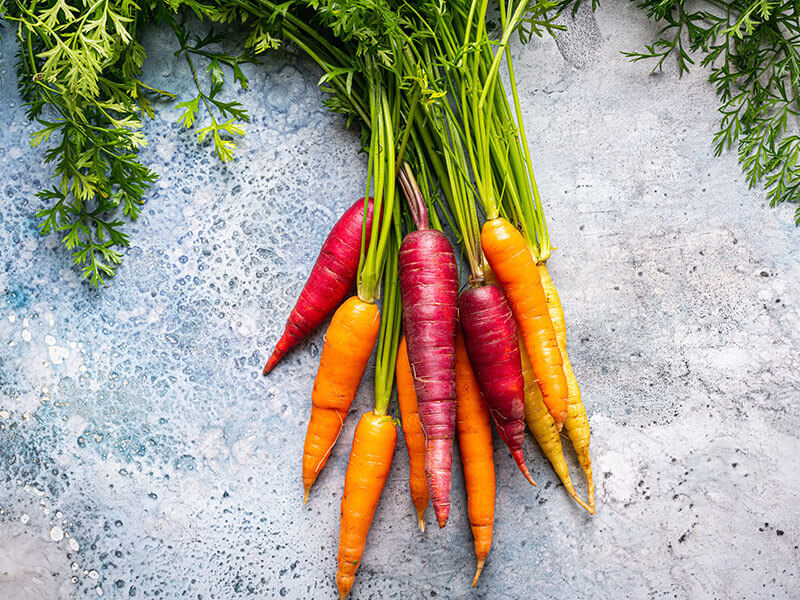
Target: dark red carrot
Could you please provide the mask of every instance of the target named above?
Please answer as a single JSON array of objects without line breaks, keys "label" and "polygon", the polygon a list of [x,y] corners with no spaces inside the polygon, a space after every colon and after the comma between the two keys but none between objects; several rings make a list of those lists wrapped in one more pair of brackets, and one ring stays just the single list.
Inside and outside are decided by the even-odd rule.
[{"label": "dark red carrot", "polygon": [[[362,197],[348,209],[334,226],[322,246],[319,256],[299,297],[289,317],[283,334],[263,370],[264,375],[268,374],[281,358],[293,347],[320,325],[348,294],[355,284],[361,249],[362,231],[364,216],[365,201]],[[373,212],[373,199],[369,198],[366,204],[366,243],[369,243]]]},{"label": "dark red carrot", "polygon": [[418,404],[419,417],[426,437],[426,473],[437,520],[440,527],[444,527],[449,516],[452,454],[456,412],[455,385],[455,331],[457,320],[458,273],[454,254],[450,243],[441,231],[428,229],[428,216],[424,201],[410,190],[410,183],[401,176],[400,180],[419,230],[409,233],[403,240],[399,254],[399,281],[403,312],[403,322]]},{"label": "dark red carrot", "polygon": [[519,468],[531,484],[535,484],[526,466],[522,446],[524,435],[524,386],[518,342],[517,327],[510,309],[501,290],[493,285],[469,286],[459,299],[459,311],[469,357],[484,399],[488,405],[500,436],[507,445]]}]

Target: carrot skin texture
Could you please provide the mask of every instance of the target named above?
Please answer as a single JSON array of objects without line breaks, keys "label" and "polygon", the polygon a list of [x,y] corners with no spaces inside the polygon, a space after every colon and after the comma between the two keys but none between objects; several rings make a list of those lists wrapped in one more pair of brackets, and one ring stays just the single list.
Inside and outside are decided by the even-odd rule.
[{"label": "carrot skin texture", "polygon": [[481,234],[481,242],[484,253],[507,299],[521,332],[547,407],[560,431],[567,414],[568,392],[561,354],[557,343],[555,331],[550,316],[538,269],[523,237],[507,219],[498,218],[485,222]]},{"label": "carrot skin texture", "polygon": [[525,383],[525,417],[528,427],[548,460],[569,494],[577,503],[591,514],[595,514],[593,509],[580,498],[574,488],[563,452],[561,440],[554,421],[543,401],[542,394],[537,382],[523,341],[520,335],[519,344],[523,375]]},{"label": "carrot skin texture", "polygon": [[479,386],[469,360],[462,333],[458,330],[456,341],[456,364],[457,428],[467,496],[467,506],[477,562],[477,570],[471,587],[475,587],[492,544],[493,528],[495,509],[495,471],[493,459],[493,447],[489,408],[481,397]]},{"label": "carrot skin texture", "polygon": [[362,415],[356,428],[345,477],[344,491],[341,503],[340,526],[338,552],[337,586],[340,598],[344,599],[348,596],[355,580],[355,574],[360,564],[364,551],[368,532],[381,494],[391,467],[397,439],[397,430],[392,418],[385,415],[377,415],[371,411]]},{"label": "carrot skin texture", "polygon": [[514,318],[501,290],[492,284],[469,288],[459,297],[459,311],[468,355],[482,394],[489,408],[501,439],[505,442],[518,466],[530,483],[535,484],[526,466],[522,446],[524,438],[524,384],[518,342],[517,328]]},{"label": "carrot skin texture", "polygon": [[[363,198],[354,203],[335,224],[322,246],[320,253],[289,317],[282,335],[263,370],[264,375],[268,374],[286,353],[318,327],[347,295],[355,285],[360,254],[365,202]],[[366,208],[367,243],[369,242],[373,213],[373,199],[369,198]]]},{"label": "carrot skin texture", "polygon": [[417,400],[414,385],[413,376],[407,353],[406,339],[403,337],[398,347],[396,366],[396,375],[398,398],[404,436],[409,457],[410,470],[409,477],[409,486],[411,497],[417,513],[420,530],[424,532],[425,528],[424,513],[429,502],[430,496],[425,473],[425,437],[419,417]]},{"label": "carrot skin texture", "polygon": [[440,231],[427,229],[412,232],[404,238],[399,255],[399,280],[403,313],[403,322],[418,404],[419,417],[426,437],[426,473],[438,524],[444,528],[449,515],[453,440],[455,425],[455,333],[457,321],[458,272],[452,246]]},{"label": "carrot skin texture", "polygon": [[589,447],[590,441],[590,430],[586,410],[582,401],[580,389],[567,352],[566,343],[566,324],[562,304],[545,262],[537,265],[540,274],[550,315],[555,330],[557,342],[564,362],[564,369],[568,390],[568,412],[564,423],[564,427],[575,450],[586,480],[588,493],[588,502],[592,515],[595,511],[594,486]]},{"label": "carrot skin texture", "polygon": [[328,459],[356,393],[378,335],[380,324],[380,316],[377,306],[354,296],[343,303],[336,312],[327,331],[312,394],[312,409],[305,441],[302,465],[305,495],[304,504],[307,500],[309,491]]}]

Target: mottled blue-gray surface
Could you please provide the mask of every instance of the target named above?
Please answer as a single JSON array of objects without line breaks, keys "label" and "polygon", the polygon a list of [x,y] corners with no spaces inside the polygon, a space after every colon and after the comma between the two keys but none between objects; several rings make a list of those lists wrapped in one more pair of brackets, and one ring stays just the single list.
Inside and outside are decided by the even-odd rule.
[{"label": "mottled blue-gray surface", "polygon": [[[175,123],[178,112],[165,107],[145,129],[151,143],[141,156],[160,176],[132,233],[132,245],[113,285],[95,292],[79,281],[64,251],[35,231],[36,191],[49,181],[42,150],[28,149],[29,125],[15,90],[13,34],[0,46],[0,357],[0,596],[1,600],[88,598],[333,598],[340,489],[356,416],[371,405],[371,378],[365,379],[340,439],[306,506],[301,506],[300,456],[322,332],[316,334],[266,379],[259,372],[328,230],[338,214],[363,192],[365,163],[356,135],[321,107],[316,70],[288,50],[250,68],[251,91],[234,93],[255,116],[232,164],[224,167]],[[748,190],[733,155],[713,158],[710,140],[717,120],[715,95],[700,71],[680,80],[670,71],[653,77],[618,54],[653,33],[634,6],[605,7],[594,16],[586,12],[559,41],[542,40],[514,49],[529,136],[557,250],[549,264],[566,305],[571,353],[590,416],[599,507],[593,519],[574,506],[531,440],[525,445],[539,488],[530,489],[499,442],[497,518],[493,549],[477,590],[469,590],[474,561],[460,472],[454,473],[454,510],[446,530],[418,533],[406,482],[409,464],[401,441],[352,595],[357,600],[399,598],[800,598],[798,431],[800,427],[800,238],[789,208],[769,209],[760,190]],[[149,81],[188,96],[191,82],[165,31],[147,32]]]}]

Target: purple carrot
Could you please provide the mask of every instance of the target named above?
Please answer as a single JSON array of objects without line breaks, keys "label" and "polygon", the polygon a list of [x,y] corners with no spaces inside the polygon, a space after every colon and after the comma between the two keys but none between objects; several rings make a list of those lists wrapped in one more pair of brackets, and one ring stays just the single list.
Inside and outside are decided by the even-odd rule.
[{"label": "purple carrot", "polygon": [[482,285],[468,288],[459,298],[459,311],[468,354],[482,394],[489,407],[501,439],[506,443],[519,468],[531,484],[535,484],[526,466],[522,446],[524,435],[524,386],[519,349],[517,326],[507,302],[501,290],[493,285]]},{"label": "purple carrot", "polygon": [[456,414],[455,383],[455,331],[457,321],[458,272],[452,246],[443,233],[428,228],[427,209],[419,194],[412,187],[413,177],[401,171],[400,180],[418,229],[404,237],[399,254],[399,281],[403,313],[403,322],[418,404],[419,416],[426,439],[426,472],[438,525],[443,528],[449,518],[452,453]]},{"label": "purple carrot", "polygon": [[[299,297],[289,317],[283,334],[263,370],[264,375],[268,374],[281,358],[292,348],[319,326],[348,294],[355,284],[360,255],[365,202],[361,197],[342,216],[334,226],[322,246],[319,256]],[[373,213],[373,199],[369,198],[367,203],[366,226],[366,243],[369,242]]]}]

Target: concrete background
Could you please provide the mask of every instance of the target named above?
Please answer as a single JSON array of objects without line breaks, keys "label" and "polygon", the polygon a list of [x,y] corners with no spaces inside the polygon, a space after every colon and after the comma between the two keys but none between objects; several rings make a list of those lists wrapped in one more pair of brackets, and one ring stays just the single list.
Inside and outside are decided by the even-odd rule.
[{"label": "concrete background", "polygon": [[[0,598],[333,598],[339,495],[356,416],[371,405],[371,380],[365,379],[342,436],[306,507],[301,506],[300,456],[323,332],[316,334],[266,379],[259,374],[330,225],[362,190],[366,157],[357,155],[358,137],[321,107],[317,71],[289,50],[268,55],[261,66],[249,68],[251,91],[226,93],[244,102],[254,118],[232,164],[224,167],[175,123],[179,113],[166,106],[145,129],[150,142],[142,159],[160,174],[114,285],[96,292],[79,281],[64,251],[35,231],[36,191],[47,183],[51,170],[27,144],[31,131],[15,89],[13,34],[0,45],[0,268],[0,548]],[[454,470],[454,508],[447,529],[419,534],[407,490],[408,460],[401,440],[353,592],[353,599],[438,598],[797,598],[800,594],[798,498],[799,494],[800,357],[800,233],[792,223],[792,207],[768,209],[761,190],[748,190],[733,154],[714,159],[710,142],[717,120],[715,93],[701,71],[679,80],[671,68],[650,77],[647,64],[630,64],[619,52],[651,39],[653,27],[633,5],[607,3],[595,16],[584,10],[566,35],[513,47],[530,141],[555,245],[550,267],[566,306],[571,354],[590,416],[599,513],[591,518],[571,502],[531,439],[525,444],[529,465],[540,486],[531,490],[497,442],[498,494],[494,546],[477,590],[469,590],[474,560],[459,468]],[[156,30],[146,32],[148,81],[189,97],[188,71],[173,56],[170,34]]]}]

